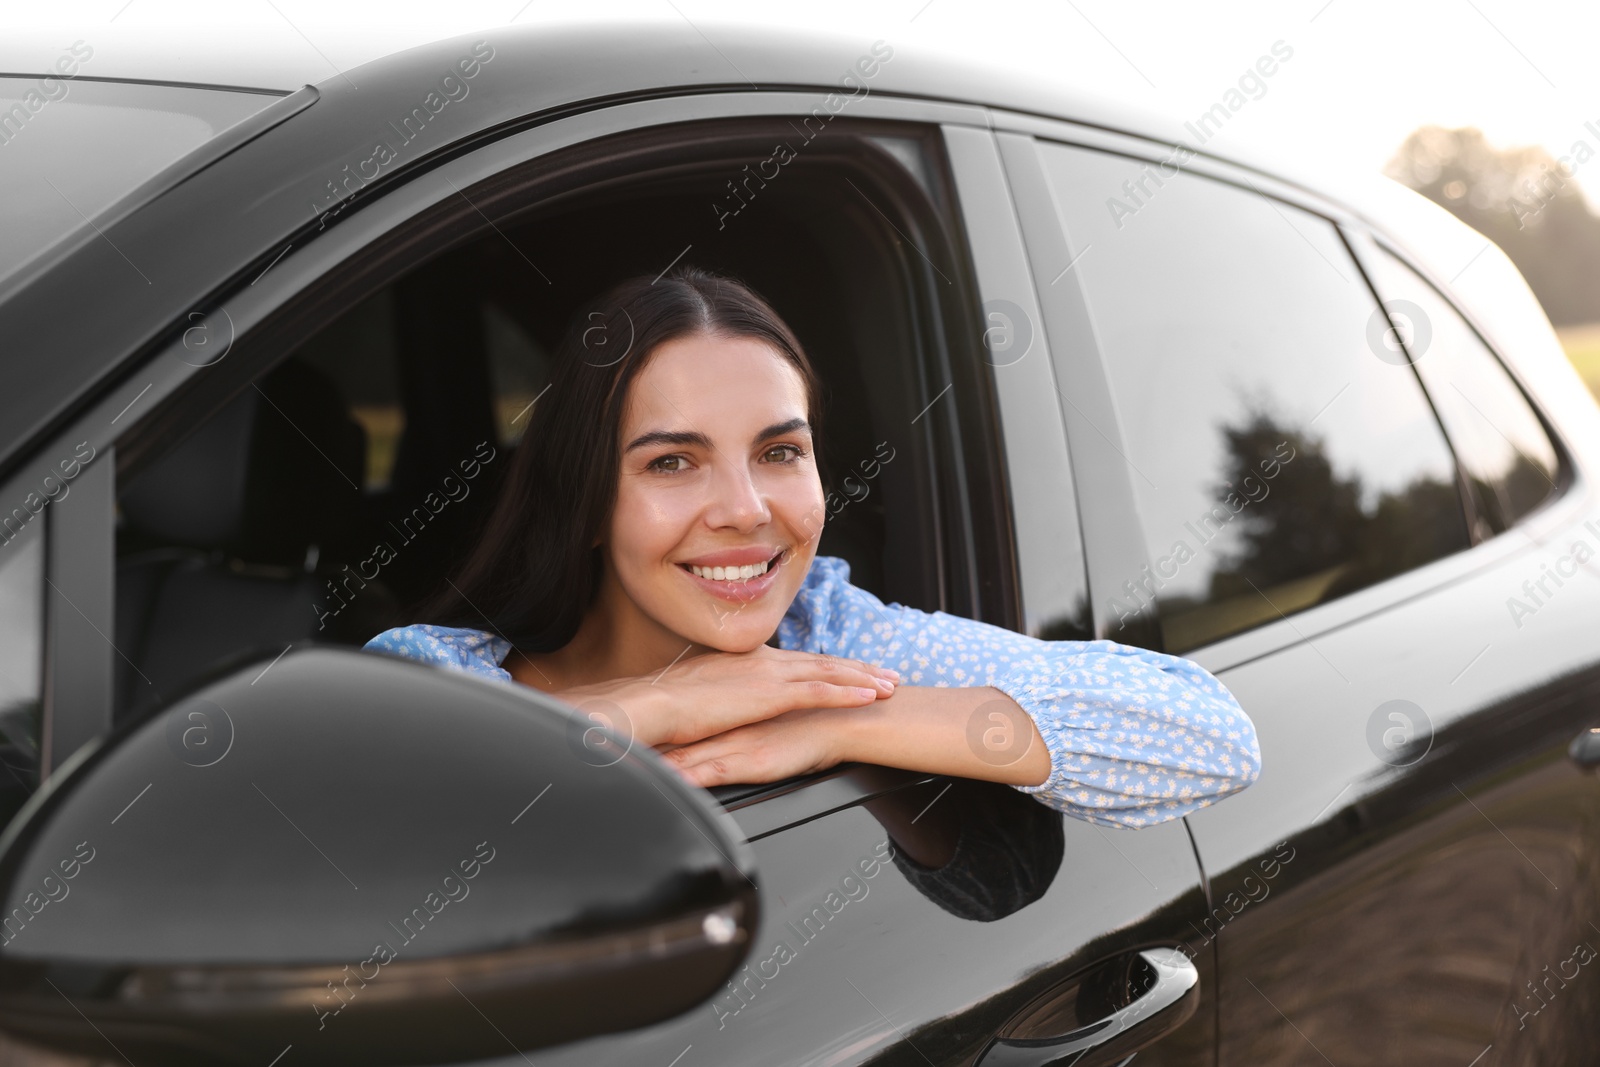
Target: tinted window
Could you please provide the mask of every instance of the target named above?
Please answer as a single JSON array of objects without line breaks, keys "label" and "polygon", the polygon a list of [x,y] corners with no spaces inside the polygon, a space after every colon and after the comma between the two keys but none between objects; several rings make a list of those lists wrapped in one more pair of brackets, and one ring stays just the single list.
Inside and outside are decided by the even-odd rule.
[{"label": "tinted window", "polygon": [[1388,310],[1396,333],[1390,335],[1389,347],[1411,359],[1433,399],[1473,491],[1475,507],[1487,535],[1504,531],[1555,492],[1558,465],[1556,452],[1536,414],[1498,359],[1460,314],[1423,278],[1388,252],[1380,250],[1372,259],[1373,281]]},{"label": "tinted window", "polygon": [[1042,156],[1108,370],[1150,562],[1146,570],[1121,579],[1109,610],[1130,622],[1142,605],[1156,603],[1167,649],[1181,652],[1315,605],[1465,547],[1469,541],[1451,453],[1414,372],[1404,360],[1385,360],[1368,344],[1369,329],[1388,324],[1332,223],[1253,192],[1198,176],[1065,146],[1042,145]]}]

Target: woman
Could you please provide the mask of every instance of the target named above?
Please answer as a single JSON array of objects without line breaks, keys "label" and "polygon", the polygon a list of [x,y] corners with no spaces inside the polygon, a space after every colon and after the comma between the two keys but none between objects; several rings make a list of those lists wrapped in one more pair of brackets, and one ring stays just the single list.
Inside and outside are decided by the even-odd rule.
[{"label": "woman", "polygon": [[544,690],[662,752],[683,777],[702,786],[769,781],[857,761],[1010,784],[1069,814],[1100,824],[1134,827],[1175,819],[1243,788],[1260,773],[1253,724],[1218,680],[1187,660],[1108,642],[1043,641],[974,621],[887,604],[851,584],[845,562],[815,555],[825,500],[815,457],[821,387],[795,336],[764,301],[737,281],[685,268],[667,277],[622,282],[575,322],[556,351],[552,385],[539,403],[483,534],[460,571],[414,625],[381,633],[367,647]]}]

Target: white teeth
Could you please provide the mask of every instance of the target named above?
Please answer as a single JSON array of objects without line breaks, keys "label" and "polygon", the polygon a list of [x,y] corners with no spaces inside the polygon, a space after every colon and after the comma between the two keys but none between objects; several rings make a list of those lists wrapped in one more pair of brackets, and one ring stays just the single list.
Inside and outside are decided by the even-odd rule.
[{"label": "white teeth", "polygon": [[768,571],[768,563],[764,561],[760,563],[735,567],[712,567],[690,566],[691,573],[703,578],[720,581],[746,581],[764,574]]}]

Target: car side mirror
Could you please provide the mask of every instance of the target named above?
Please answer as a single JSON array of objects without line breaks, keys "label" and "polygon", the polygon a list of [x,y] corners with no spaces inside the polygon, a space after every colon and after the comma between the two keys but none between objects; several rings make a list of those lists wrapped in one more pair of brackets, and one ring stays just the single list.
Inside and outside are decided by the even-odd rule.
[{"label": "car side mirror", "polygon": [[33,798],[0,839],[0,1029],[52,1048],[140,1062],[267,1064],[292,1046],[294,1064],[416,1065],[503,1055],[666,1020],[709,997],[743,961],[758,917],[751,853],[727,815],[646,751],[636,751],[540,693],[370,653],[306,647],[215,681],[77,754]]}]

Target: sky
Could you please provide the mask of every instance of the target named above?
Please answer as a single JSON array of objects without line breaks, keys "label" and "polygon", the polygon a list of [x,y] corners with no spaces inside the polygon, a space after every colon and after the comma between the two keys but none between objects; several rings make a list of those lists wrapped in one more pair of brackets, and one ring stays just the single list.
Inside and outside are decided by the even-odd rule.
[{"label": "sky", "polygon": [[[731,20],[840,29],[950,52],[975,52],[1048,80],[1069,68],[1115,96],[1150,105],[1180,117],[1195,117],[1216,102],[1277,41],[1294,52],[1269,83],[1267,93],[1242,110],[1213,143],[1222,150],[1232,137],[1263,138],[1317,166],[1380,170],[1409,132],[1419,125],[1478,126],[1497,147],[1540,144],[1559,158],[1580,138],[1599,151],[1600,132],[1600,69],[1591,52],[1600,35],[1600,3],[1493,0],[1249,0],[1203,4],[1162,0],[770,0],[585,0],[581,12],[625,20],[675,18],[710,27]],[[116,28],[215,30],[216,47],[276,34],[289,46],[313,51],[333,69],[367,59],[375,42],[395,48],[508,23],[559,22],[577,6],[548,0],[77,0],[0,0],[0,36],[12,27],[61,27],[64,32],[90,32],[115,22]],[[1574,174],[1592,203],[1600,205],[1600,164]]]}]

